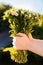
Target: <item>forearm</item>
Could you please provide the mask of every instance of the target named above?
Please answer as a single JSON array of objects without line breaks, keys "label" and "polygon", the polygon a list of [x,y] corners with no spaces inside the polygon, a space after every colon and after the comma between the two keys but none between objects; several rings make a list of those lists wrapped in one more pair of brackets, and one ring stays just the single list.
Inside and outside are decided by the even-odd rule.
[{"label": "forearm", "polygon": [[28,46],[28,50],[29,50],[43,57],[43,40],[34,39],[33,38],[32,43],[31,42]]}]

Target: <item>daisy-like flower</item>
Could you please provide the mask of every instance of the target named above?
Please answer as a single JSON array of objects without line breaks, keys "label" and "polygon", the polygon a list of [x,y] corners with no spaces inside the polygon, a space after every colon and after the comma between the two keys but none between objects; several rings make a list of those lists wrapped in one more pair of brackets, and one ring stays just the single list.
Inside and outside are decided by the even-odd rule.
[{"label": "daisy-like flower", "polygon": [[32,16],[30,12],[29,17],[30,19]]},{"label": "daisy-like flower", "polygon": [[16,10],[12,10],[11,13],[13,15],[18,16],[18,14]]}]

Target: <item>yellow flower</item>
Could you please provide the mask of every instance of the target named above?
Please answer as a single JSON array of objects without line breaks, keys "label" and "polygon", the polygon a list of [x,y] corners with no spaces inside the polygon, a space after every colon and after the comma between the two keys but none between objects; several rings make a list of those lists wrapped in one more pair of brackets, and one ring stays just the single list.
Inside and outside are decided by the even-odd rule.
[{"label": "yellow flower", "polygon": [[16,25],[10,24],[10,28],[14,29],[14,26]]},{"label": "yellow flower", "polygon": [[12,47],[7,48],[3,49],[3,52],[7,52],[8,51],[12,54],[17,54],[17,50]]},{"label": "yellow flower", "polygon": [[5,52],[9,51],[10,52],[10,56],[12,60],[15,60],[15,55],[19,55],[18,54],[17,50],[12,47],[7,48],[3,49],[3,52]]},{"label": "yellow flower", "polygon": [[15,59],[14,55],[10,53],[12,61],[13,60]]}]

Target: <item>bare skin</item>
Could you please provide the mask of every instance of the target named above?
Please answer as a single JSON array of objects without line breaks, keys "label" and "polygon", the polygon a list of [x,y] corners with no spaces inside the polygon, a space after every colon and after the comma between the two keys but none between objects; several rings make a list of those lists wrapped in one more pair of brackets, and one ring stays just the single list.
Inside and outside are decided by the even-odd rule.
[{"label": "bare skin", "polygon": [[43,40],[35,39],[34,39],[30,33],[29,36],[27,36],[23,33],[18,33],[16,36],[16,43],[15,41],[16,49],[19,50],[28,50],[33,52],[43,57]]}]

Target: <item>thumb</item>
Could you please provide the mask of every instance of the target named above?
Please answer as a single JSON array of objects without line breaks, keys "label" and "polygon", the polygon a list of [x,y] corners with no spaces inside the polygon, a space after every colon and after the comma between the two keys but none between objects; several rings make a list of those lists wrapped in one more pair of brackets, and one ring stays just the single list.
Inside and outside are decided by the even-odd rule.
[{"label": "thumb", "polygon": [[18,34],[15,35],[21,37],[22,37],[26,34],[22,33],[18,33]]},{"label": "thumb", "polygon": [[31,34],[30,32],[28,36],[30,38],[28,39],[33,39],[32,35]]}]

